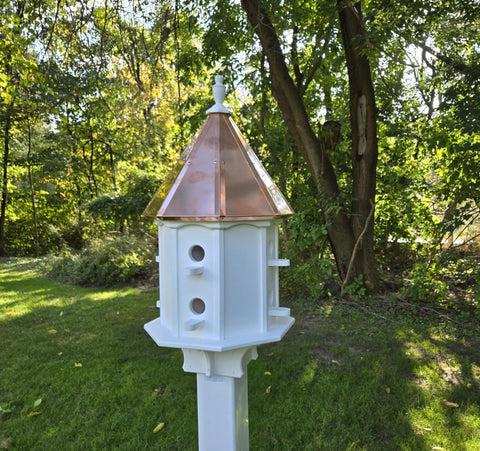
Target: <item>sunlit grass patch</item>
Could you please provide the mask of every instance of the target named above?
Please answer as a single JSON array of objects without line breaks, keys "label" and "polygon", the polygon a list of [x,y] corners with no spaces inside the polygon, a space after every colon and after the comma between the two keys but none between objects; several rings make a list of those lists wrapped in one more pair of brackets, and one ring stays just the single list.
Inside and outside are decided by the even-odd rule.
[{"label": "sunlit grass patch", "polygon": [[[427,405],[409,410],[408,414],[415,432],[424,437],[426,443],[430,444],[431,447],[440,446],[448,450],[453,449],[472,450],[476,450],[480,449],[480,410],[478,404],[467,403],[465,404],[448,401],[440,395],[430,399]],[[455,399],[454,395],[449,398]]]},{"label": "sunlit grass patch", "polygon": [[412,374],[412,382],[419,387],[422,393],[423,402],[412,406],[407,410],[414,432],[422,437],[431,449],[443,449],[480,450],[480,355],[474,352],[470,353],[465,338],[457,340],[449,335],[432,334],[428,339],[416,334],[416,339],[405,341],[406,355],[414,359],[415,365]]}]

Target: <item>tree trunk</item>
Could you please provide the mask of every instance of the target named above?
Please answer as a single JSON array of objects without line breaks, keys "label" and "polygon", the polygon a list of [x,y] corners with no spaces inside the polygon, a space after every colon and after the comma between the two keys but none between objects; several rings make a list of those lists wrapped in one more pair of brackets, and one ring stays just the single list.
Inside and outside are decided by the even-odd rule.
[{"label": "tree trunk", "polygon": [[34,229],[35,251],[35,256],[38,257],[40,252],[38,228],[37,213],[35,196],[35,192],[32,173],[31,168],[31,153],[32,149],[31,130],[31,124],[29,120],[28,125],[28,140],[27,163],[28,180],[29,182],[32,211],[33,223]]},{"label": "tree trunk", "polygon": [[93,133],[93,129],[90,127],[90,146],[89,169],[89,175],[88,175],[90,187],[90,193],[91,199],[98,196],[98,188],[94,170],[94,153],[95,149]]},{"label": "tree trunk", "polygon": [[[268,15],[261,5],[259,0],[242,0],[241,4],[247,15],[248,20],[258,37],[269,64],[272,90],[289,131],[293,137],[299,150],[306,161],[316,183],[318,195],[332,250],[335,257],[337,269],[341,280],[345,282],[346,278],[361,274],[372,283],[373,288],[377,287],[373,251],[370,257],[366,255],[371,246],[367,243],[373,243],[373,219],[370,220],[363,235],[365,244],[359,247],[356,243],[368,215],[363,214],[370,204],[370,191],[375,189],[375,175],[367,172],[375,169],[370,157],[364,162],[357,158],[358,144],[352,150],[352,157],[355,152],[354,177],[362,177],[354,183],[354,196],[359,196],[359,201],[354,202],[354,213],[362,216],[350,221],[351,213],[340,203],[338,182],[334,169],[322,143],[316,135],[309,121],[300,91],[290,76],[276,31]],[[370,135],[376,132],[368,128],[367,145],[372,146],[377,141]],[[368,196],[364,198],[363,191],[368,187]],[[363,205],[366,199],[367,207]]]},{"label": "tree trunk", "polygon": [[114,154],[112,146],[109,144],[107,144],[110,159],[110,163],[112,174],[112,179],[113,189],[115,193],[117,190],[116,174],[115,165]]},{"label": "tree trunk", "polygon": [[352,145],[351,154],[353,177],[352,197],[353,195],[351,216],[353,230],[357,241],[364,230],[362,241],[358,251],[358,263],[366,279],[373,287],[377,287],[378,281],[374,251],[374,212],[376,185],[376,169],[378,154],[375,98],[369,62],[365,51],[368,41],[361,14],[361,1],[353,4],[351,0],[338,0],[340,25],[345,53],[349,79],[350,103],[350,116],[352,135]]},{"label": "tree trunk", "polygon": [[10,140],[10,136],[12,109],[12,105],[9,105],[6,110],[3,134],[4,142],[4,151],[2,163],[2,188],[0,206],[0,257],[6,257],[5,244],[5,230],[6,208],[8,197],[8,172],[9,158]]},{"label": "tree trunk", "polygon": [[344,208],[330,208],[338,202],[339,190],[335,173],[332,164],[321,148],[320,142],[315,134],[309,121],[301,95],[289,74],[276,32],[270,19],[258,0],[242,0],[242,6],[246,13],[249,21],[258,36],[268,61],[270,69],[271,87],[289,131],[292,135],[315,180],[325,222],[340,278],[345,279],[355,242],[351,226]]}]

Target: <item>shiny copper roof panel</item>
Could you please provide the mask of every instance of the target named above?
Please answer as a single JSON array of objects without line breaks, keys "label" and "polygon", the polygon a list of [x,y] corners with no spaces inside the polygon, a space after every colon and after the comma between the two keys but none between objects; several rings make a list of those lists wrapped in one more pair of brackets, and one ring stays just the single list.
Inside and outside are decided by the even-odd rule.
[{"label": "shiny copper roof panel", "polygon": [[[157,218],[191,221],[227,221],[276,218],[291,215],[293,211],[227,113],[209,113],[206,121],[197,135],[182,155],[173,175],[167,178],[146,209],[145,214],[156,214]],[[172,179],[177,174],[176,178],[172,183]]]}]

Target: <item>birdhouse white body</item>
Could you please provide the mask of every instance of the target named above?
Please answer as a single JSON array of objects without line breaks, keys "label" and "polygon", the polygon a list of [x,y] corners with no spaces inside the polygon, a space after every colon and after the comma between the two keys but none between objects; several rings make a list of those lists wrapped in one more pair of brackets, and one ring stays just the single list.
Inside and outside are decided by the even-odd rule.
[{"label": "birdhouse white body", "polygon": [[278,259],[278,220],[232,222],[206,222],[158,221],[159,237],[160,299],[160,317],[144,326],[148,333],[161,346],[217,351],[227,350],[280,340],[293,323],[289,309],[279,307],[278,292],[278,266],[288,266],[288,260]]},{"label": "birdhouse white body", "polygon": [[159,233],[160,317],[146,324],[145,328],[158,345],[162,346],[209,351],[226,351],[280,340],[294,322],[289,309],[280,307],[278,297],[278,266],[288,266],[288,260],[278,259],[278,224],[280,219],[294,213],[230,117],[231,112],[222,104],[225,92],[221,77],[217,77],[213,88],[215,105],[207,111],[207,120],[182,155],[176,168],[152,200],[146,210],[156,215]]}]

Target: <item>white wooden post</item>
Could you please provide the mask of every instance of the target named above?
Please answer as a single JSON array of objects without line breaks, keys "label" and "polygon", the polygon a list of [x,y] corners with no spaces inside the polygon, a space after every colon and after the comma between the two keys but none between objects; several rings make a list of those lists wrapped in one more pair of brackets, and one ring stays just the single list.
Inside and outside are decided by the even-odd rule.
[{"label": "white wooden post", "polygon": [[198,443],[200,451],[247,451],[249,447],[248,400],[248,384],[247,367],[249,362],[257,358],[256,347],[247,347],[228,351],[218,352],[183,349],[184,357],[183,369],[188,372],[197,372]]},{"label": "white wooden post", "polygon": [[207,376],[203,374],[197,374],[198,434],[199,451],[221,450],[228,451],[243,451],[249,449],[248,404],[248,389],[247,372],[240,378],[224,376]]}]

